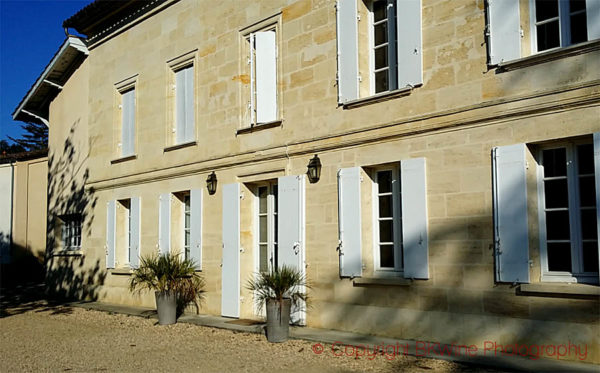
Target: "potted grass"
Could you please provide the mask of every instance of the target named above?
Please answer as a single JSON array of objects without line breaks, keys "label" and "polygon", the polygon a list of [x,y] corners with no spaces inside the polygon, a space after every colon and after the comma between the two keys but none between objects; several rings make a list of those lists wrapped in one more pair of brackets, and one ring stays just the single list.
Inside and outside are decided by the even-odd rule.
[{"label": "potted grass", "polygon": [[159,325],[175,324],[178,312],[182,312],[189,304],[194,304],[198,313],[199,303],[203,299],[204,287],[204,280],[195,270],[195,262],[189,259],[181,260],[178,255],[168,253],[161,255],[153,255],[141,258],[139,267],[133,271],[129,286],[132,292],[139,293],[145,290],[154,291],[159,321]]},{"label": "potted grass", "polygon": [[289,331],[290,313],[292,305],[297,305],[301,301],[307,301],[307,296],[304,290],[308,286],[304,276],[301,272],[294,268],[286,266],[281,267],[265,272],[257,273],[253,278],[249,280],[246,287],[254,293],[258,303],[261,308],[266,306],[267,324],[267,338],[269,342],[283,342],[287,340],[289,335]]}]

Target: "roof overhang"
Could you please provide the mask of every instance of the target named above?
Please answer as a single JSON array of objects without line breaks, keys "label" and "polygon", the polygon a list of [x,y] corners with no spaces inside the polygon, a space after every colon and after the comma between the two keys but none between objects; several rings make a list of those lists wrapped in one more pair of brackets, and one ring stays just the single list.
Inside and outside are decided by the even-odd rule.
[{"label": "roof overhang", "polygon": [[14,120],[49,125],[49,107],[50,103],[58,94],[69,78],[89,54],[87,46],[83,40],[74,36],[68,36],[57,52],[17,107],[12,115]]}]

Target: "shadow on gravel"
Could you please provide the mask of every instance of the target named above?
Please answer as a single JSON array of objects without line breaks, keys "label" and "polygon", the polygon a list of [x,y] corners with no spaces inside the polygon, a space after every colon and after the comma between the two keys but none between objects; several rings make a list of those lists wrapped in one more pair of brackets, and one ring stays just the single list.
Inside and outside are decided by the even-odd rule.
[{"label": "shadow on gravel", "polygon": [[53,315],[60,314],[71,314],[73,309],[62,301],[48,299],[46,295],[44,284],[27,284],[25,285],[20,285],[8,288],[0,288],[0,318],[12,316],[32,311],[39,312],[49,312]]}]

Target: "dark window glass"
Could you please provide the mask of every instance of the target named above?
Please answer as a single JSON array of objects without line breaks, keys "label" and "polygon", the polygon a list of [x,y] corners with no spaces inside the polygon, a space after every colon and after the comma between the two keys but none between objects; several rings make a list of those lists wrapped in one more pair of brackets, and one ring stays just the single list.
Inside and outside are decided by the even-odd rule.
[{"label": "dark window glass", "polygon": [[566,148],[558,148],[554,149],[544,150],[543,153],[544,175],[545,177],[566,176]]},{"label": "dark window glass", "polygon": [[571,272],[571,248],[570,243],[547,243],[548,257],[548,267],[550,271],[564,271]]},{"label": "dark window glass", "polygon": [[388,40],[387,36],[388,34],[387,26],[388,28],[387,22],[383,22],[383,23],[375,25],[374,30],[375,41],[374,45],[376,46],[387,42]]},{"label": "dark window glass", "polygon": [[376,22],[387,18],[387,14],[386,9],[387,11],[387,6],[386,1],[376,1],[373,5],[373,10],[374,22]]},{"label": "dark window glass", "polygon": [[259,190],[259,213],[267,213],[267,201],[268,191],[267,187],[260,187]]},{"label": "dark window glass", "polygon": [[546,216],[547,240],[569,240],[570,236],[569,211],[547,211]]},{"label": "dark window glass", "polygon": [[591,144],[581,145],[577,146],[578,162],[578,172],[581,176],[581,174],[594,174],[594,166],[593,145]]},{"label": "dark window glass", "polygon": [[598,267],[598,246],[597,242],[583,242],[583,264],[584,272],[598,272],[599,268]]},{"label": "dark window glass", "polygon": [[393,205],[392,201],[393,199],[392,195],[387,195],[383,196],[379,196],[379,217],[393,217]]},{"label": "dark window glass", "polygon": [[393,221],[391,220],[382,220],[384,221],[379,221],[379,238],[380,242],[393,242]]},{"label": "dark window glass", "polygon": [[543,51],[548,49],[555,48],[560,46],[559,21],[558,20],[546,23],[537,26],[537,43],[538,51]]},{"label": "dark window glass", "polygon": [[265,215],[259,217],[259,227],[260,225],[259,234],[259,241],[262,242],[267,242],[267,216]]},{"label": "dark window glass", "polygon": [[260,255],[259,266],[259,271],[263,272],[267,272],[268,270],[268,253],[267,246],[266,244],[262,244],[260,245],[259,246]]},{"label": "dark window glass", "polygon": [[385,70],[383,71],[377,72],[375,75],[375,89],[376,93],[388,91],[388,72],[389,71]]},{"label": "dark window glass", "polygon": [[558,0],[536,0],[536,6],[535,4],[536,12],[536,21],[538,22],[546,20],[551,18],[558,17]]},{"label": "dark window glass", "polygon": [[595,188],[595,180],[593,174],[592,176],[580,177],[579,181],[580,197],[580,203],[582,207],[594,207],[596,203]]},{"label": "dark window glass", "polygon": [[387,46],[383,46],[376,49],[375,50],[375,69],[379,69],[384,68],[388,66],[388,52],[387,54],[388,49]]},{"label": "dark window glass", "polygon": [[547,180],[544,182],[545,194],[546,208],[564,208],[568,207],[568,192],[567,179],[557,179],[555,180]]},{"label": "dark window glass", "polygon": [[380,267],[387,268],[394,268],[394,246],[392,245],[380,245]]},{"label": "dark window glass", "polygon": [[581,210],[581,221],[582,237],[584,240],[593,239],[597,239],[597,226],[596,209],[587,209],[585,210]]},{"label": "dark window glass", "polygon": [[[570,12],[572,13],[578,11],[587,9],[586,8],[586,1],[584,0],[570,0]],[[590,1],[594,1],[596,0],[592,0]]]},{"label": "dark window glass", "polygon": [[571,16],[571,44],[575,44],[587,41],[587,21],[585,13],[579,13],[579,14]]},{"label": "dark window glass", "polygon": [[381,171],[377,173],[378,188],[378,192],[381,193],[387,193],[392,192],[392,171]]}]

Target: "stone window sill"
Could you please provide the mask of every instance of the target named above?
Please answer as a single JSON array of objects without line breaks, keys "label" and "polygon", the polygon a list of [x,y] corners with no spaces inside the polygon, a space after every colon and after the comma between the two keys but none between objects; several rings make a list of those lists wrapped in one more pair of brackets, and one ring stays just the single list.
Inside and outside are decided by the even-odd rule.
[{"label": "stone window sill", "polygon": [[497,73],[505,72],[536,65],[556,60],[587,53],[598,50],[600,50],[600,40],[593,40],[588,42],[583,43],[567,47],[539,53],[529,56],[510,61],[503,62],[497,65],[498,68]]},{"label": "stone window sill", "polygon": [[115,159],[111,160],[110,162],[111,164],[115,164],[124,162],[137,159],[137,155],[133,154],[135,155],[132,155]]},{"label": "stone window sill", "polygon": [[592,299],[600,299],[600,287],[596,285],[580,284],[564,284],[542,283],[536,283],[534,284],[521,284],[517,289],[517,295],[546,297],[563,298]]},{"label": "stone window sill", "polygon": [[129,276],[133,273],[131,268],[127,267],[123,267],[121,268],[116,268],[112,270],[111,269],[111,274],[114,275],[118,275]]},{"label": "stone window sill", "polygon": [[238,135],[255,132],[258,131],[270,128],[278,127],[282,125],[282,120],[277,120],[271,122],[263,123],[255,125],[249,127],[245,127],[237,130],[236,132],[236,136]]},{"label": "stone window sill", "polygon": [[194,141],[190,141],[188,142],[187,142],[170,146],[164,148],[163,152],[168,152],[184,148],[189,147],[196,146],[198,142]]},{"label": "stone window sill", "polygon": [[55,251],[51,255],[53,256],[57,256],[74,257],[79,257],[83,256],[83,250],[80,249],[76,250],[72,250],[63,249]]},{"label": "stone window sill", "polygon": [[409,286],[412,284],[412,280],[403,278],[395,278],[390,277],[386,278],[357,278],[353,280],[353,287],[361,287],[382,286]]},{"label": "stone window sill", "polygon": [[374,95],[349,101],[342,104],[343,109],[351,109],[375,103],[382,102],[409,95],[415,87],[409,86],[403,88],[388,92],[381,93]]}]

